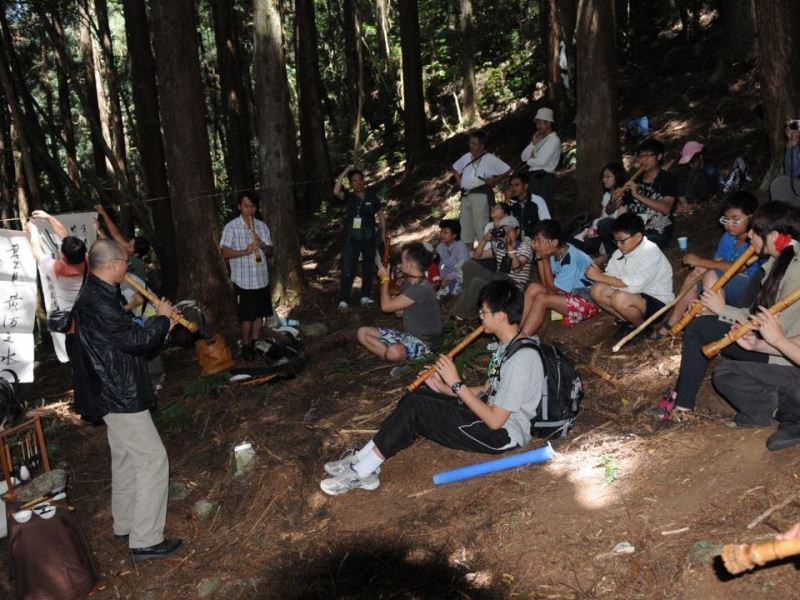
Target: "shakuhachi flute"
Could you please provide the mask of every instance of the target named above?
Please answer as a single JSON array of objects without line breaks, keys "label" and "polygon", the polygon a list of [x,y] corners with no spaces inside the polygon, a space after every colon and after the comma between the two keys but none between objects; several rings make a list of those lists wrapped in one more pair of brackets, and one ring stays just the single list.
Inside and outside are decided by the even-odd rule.
[{"label": "shakuhachi flute", "polygon": [[[150,290],[143,286],[141,284],[128,274],[125,277],[125,282],[133,288],[137,292],[146,298],[155,307],[160,302],[160,298]],[[197,331],[199,327],[197,323],[190,321],[181,315],[176,311],[176,316],[169,318],[172,318],[191,332]]]},{"label": "shakuhachi flute", "polygon": [[[754,321],[750,321],[741,325],[738,329],[731,331],[723,338],[707,344],[702,347],[703,354],[709,359],[714,357],[724,349],[738,340],[754,329],[755,325]],[[773,315],[777,315],[784,310],[800,299],[800,288],[797,288],[788,295],[776,303],[768,309]]]},{"label": "shakuhachi flute", "polygon": [[[610,203],[615,209],[619,208],[620,202],[626,191],[623,187],[619,187],[613,191],[611,196]],[[634,182],[644,173],[645,167],[641,166],[643,167],[639,167],[627,181],[630,182]]]},{"label": "shakuhachi flute", "polygon": [[[716,292],[726,285],[729,280],[738,273],[755,254],[755,249],[750,245],[741,256],[734,261],[731,265],[717,280],[708,290],[712,292]],[[696,316],[700,314],[705,307],[703,303],[698,300],[695,304],[690,307],[683,316],[670,330],[670,334],[674,336],[681,332]]]},{"label": "shakuhachi flute", "polygon": [[[253,217],[250,217],[247,223],[251,236],[252,242],[256,243],[257,239]],[[258,247],[254,252],[254,259],[256,263],[262,262],[261,253]]]},{"label": "shakuhachi flute", "polygon": [[721,553],[724,566],[728,572],[735,575],[772,561],[781,559],[800,554],[800,539],[793,539],[789,540],[774,540],[766,542],[750,544],[731,544],[723,546]]},{"label": "shakuhachi flute", "polygon": [[[452,349],[446,354],[449,358],[453,358],[477,338],[484,333],[484,327],[481,325],[464,338]],[[418,375],[418,376],[413,382],[408,385],[406,389],[410,392],[415,390],[431,376],[436,372],[434,367],[432,366]]]},{"label": "shakuhachi flute", "polygon": [[624,337],[612,347],[612,353],[618,352],[622,347],[648,327],[652,323],[658,319],[675,305],[685,296],[694,289],[696,285],[705,275],[705,271],[695,277],[682,293],[677,296],[669,303],[657,311],[635,329]]}]

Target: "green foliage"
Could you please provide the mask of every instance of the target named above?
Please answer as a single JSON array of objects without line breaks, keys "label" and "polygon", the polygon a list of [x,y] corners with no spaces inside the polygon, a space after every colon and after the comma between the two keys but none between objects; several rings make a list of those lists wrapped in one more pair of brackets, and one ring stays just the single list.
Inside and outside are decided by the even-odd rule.
[{"label": "green foliage", "polygon": [[177,400],[154,411],[154,418],[160,429],[164,429],[172,431],[181,431],[191,422],[192,412],[183,401]]},{"label": "green foliage", "polygon": [[216,373],[218,374],[202,375],[189,382],[184,388],[182,394],[182,398],[205,397],[214,397],[218,396],[227,388],[229,376],[227,373]]},{"label": "green foliage", "polygon": [[617,458],[613,455],[603,455],[601,459],[604,469],[604,480],[607,486],[612,484],[619,478],[619,464]]}]

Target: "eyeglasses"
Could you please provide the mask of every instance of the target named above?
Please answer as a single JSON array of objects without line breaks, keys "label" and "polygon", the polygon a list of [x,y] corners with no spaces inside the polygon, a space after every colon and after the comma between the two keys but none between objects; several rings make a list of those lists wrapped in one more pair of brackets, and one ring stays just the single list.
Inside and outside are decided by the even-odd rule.
[{"label": "eyeglasses", "polygon": [[482,308],[478,310],[478,315],[480,319],[483,319],[487,312]]},{"label": "eyeglasses", "polygon": [[745,223],[749,220],[750,216],[749,215],[742,219],[729,219],[725,217],[720,217],[719,222],[724,225],[728,225],[729,224],[733,226],[738,226]]},{"label": "eyeglasses", "polygon": [[614,239],[614,243],[618,246],[620,246],[633,237],[634,237],[635,234],[622,239]]}]

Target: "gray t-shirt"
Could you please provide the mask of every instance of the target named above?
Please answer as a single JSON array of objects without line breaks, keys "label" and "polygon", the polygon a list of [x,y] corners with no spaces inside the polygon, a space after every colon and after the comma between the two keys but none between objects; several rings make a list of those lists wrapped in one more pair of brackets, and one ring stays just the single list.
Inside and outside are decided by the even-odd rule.
[{"label": "gray t-shirt", "polygon": [[[527,445],[531,441],[530,427],[543,394],[544,372],[539,352],[532,348],[521,348],[502,364],[499,378],[490,379],[489,406],[497,406],[511,413],[503,427],[508,433],[511,440],[510,447]],[[495,361],[500,361],[507,346],[500,346],[495,355]]]},{"label": "gray t-shirt", "polygon": [[438,300],[432,286],[425,278],[416,284],[405,283],[401,289],[401,293],[415,302],[404,310],[403,323],[405,332],[418,337],[432,336],[441,333],[442,327]]}]

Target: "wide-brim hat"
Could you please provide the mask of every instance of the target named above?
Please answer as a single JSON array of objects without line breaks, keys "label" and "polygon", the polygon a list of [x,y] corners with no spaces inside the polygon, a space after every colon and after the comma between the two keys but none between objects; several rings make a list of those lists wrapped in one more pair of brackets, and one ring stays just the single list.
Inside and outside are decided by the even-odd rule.
[{"label": "wide-brim hat", "polygon": [[537,110],[534,120],[539,120],[551,122],[554,122],[554,113],[552,109],[546,107],[542,107]]}]

